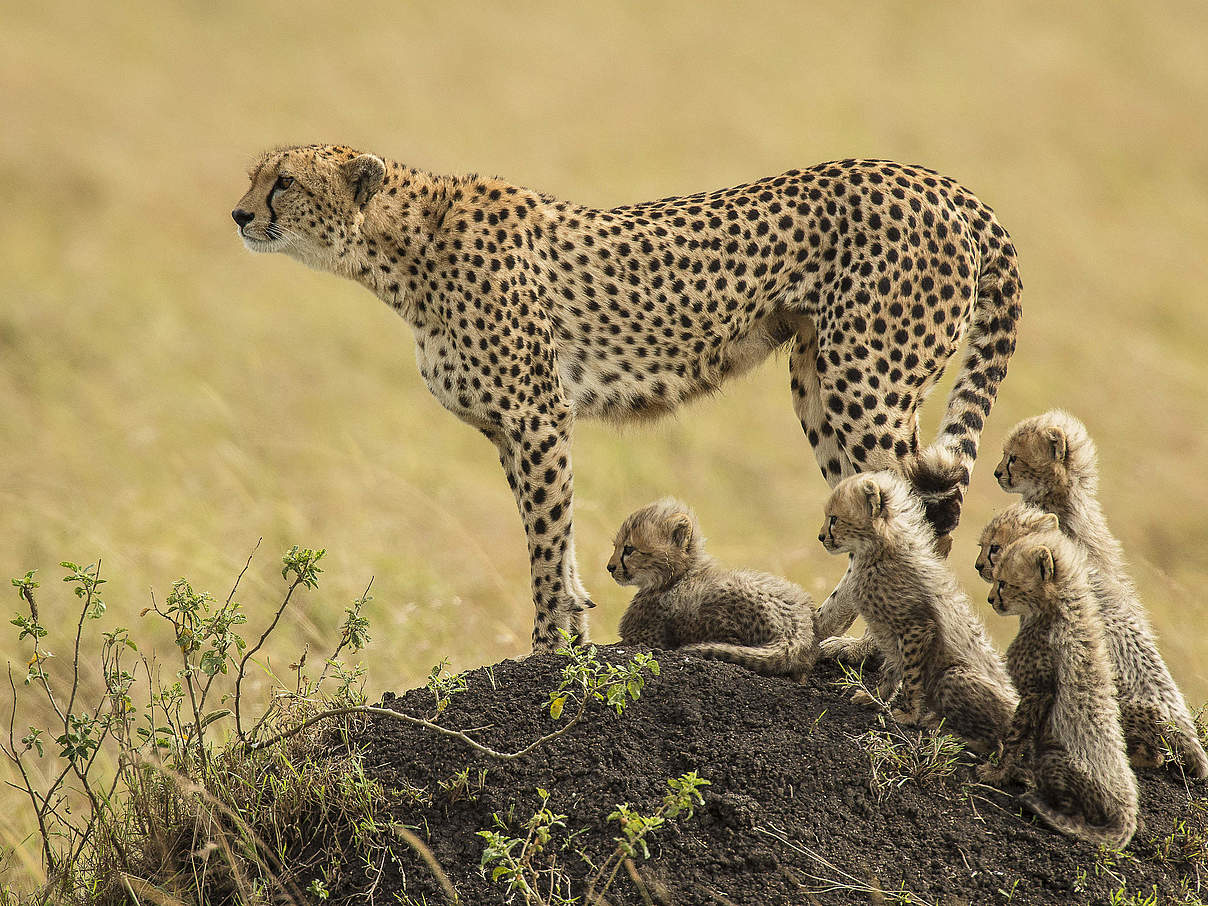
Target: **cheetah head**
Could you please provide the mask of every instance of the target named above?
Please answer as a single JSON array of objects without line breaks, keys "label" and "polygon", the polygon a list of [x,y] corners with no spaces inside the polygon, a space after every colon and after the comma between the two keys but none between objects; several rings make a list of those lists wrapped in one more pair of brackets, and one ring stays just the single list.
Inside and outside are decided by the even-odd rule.
[{"label": "cheetah head", "polygon": [[318,269],[335,270],[340,260],[348,255],[360,232],[366,206],[386,180],[386,166],[380,158],[342,146],[314,145],[268,151],[250,170],[251,185],[231,214],[246,247],[255,252],[282,252]]},{"label": "cheetah head", "polygon": [[985,581],[993,583],[993,571],[1003,549],[1017,539],[1031,533],[1053,531],[1059,528],[1058,517],[1025,503],[1016,503],[995,515],[983,529],[979,540],[980,551],[975,564],[977,571]]},{"label": "cheetah head", "polygon": [[1059,410],[1053,410],[1018,423],[1004,442],[1003,456],[994,473],[1002,489],[1022,495],[1028,503],[1039,503],[1064,496],[1076,485],[1093,491],[1097,478],[1097,456],[1094,444],[1082,423],[1077,419]]},{"label": "cheetah head", "polygon": [[1002,552],[993,570],[994,582],[988,600],[996,612],[1005,615],[1027,616],[1058,609],[1069,582],[1077,575],[1085,575],[1085,560],[1072,542],[1057,530],[1028,534],[1010,543]]},{"label": "cheetah head", "polygon": [[932,530],[926,523],[923,507],[904,480],[893,471],[859,473],[843,480],[834,488],[824,507],[824,521],[818,538],[831,554],[856,552],[890,543],[905,530],[933,542]]},{"label": "cheetah head", "polygon": [[665,498],[636,511],[625,520],[614,541],[614,551],[607,564],[608,571],[620,585],[635,586],[642,590],[664,588],[681,578],[694,563],[704,556],[703,539],[694,512],[679,500]]}]

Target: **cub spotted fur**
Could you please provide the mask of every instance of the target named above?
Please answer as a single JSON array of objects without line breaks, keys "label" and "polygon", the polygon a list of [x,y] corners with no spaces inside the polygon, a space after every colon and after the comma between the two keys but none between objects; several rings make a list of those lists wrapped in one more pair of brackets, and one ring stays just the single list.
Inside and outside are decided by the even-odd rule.
[{"label": "cub spotted fur", "polygon": [[639,590],[619,623],[623,643],[662,648],[679,648],[699,655],[730,661],[765,674],[788,675],[802,682],[813,668],[818,653],[812,600],[804,590],[784,579],[760,571],[725,569],[704,552],[704,539],[692,509],[669,497],[639,509],[627,518],[618,532],[608,570],[619,584],[636,586]]},{"label": "cub spotted fur", "polygon": [[1020,799],[1056,830],[1078,838],[1116,848],[1126,846],[1136,829],[1138,806],[1137,782],[1128,764],[1113,680],[1082,550],[1058,531],[1029,534],[1006,547],[994,570],[995,582],[989,600],[997,613],[1020,616],[1020,630],[1007,651],[1008,668],[1020,695],[999,765],[981,772],[991,782],[1031,777],[1034,787]]},{"label": "cub spotted fur", "polygon": [[885,659],[879,694],[887,702],[901,680],[903,688],[894,716],[903,722],[935,725],[943,718],[946,727],[965,738],[974,751],[993,751],[1006,729],[1017,700],[1000,657],[991,647],[983,628],[952,573],[934,549],[935,538],[926,523],[923,506],[900,476],[885,471],[854,476],[839,482],[827,501],[820,539],[830,553],[851,553],[850,567],[832,596],[837,609],[855,609],[865,620]]},{"label": "cub spotted fur", "polygon": [[1185,700],[1160,653],[1154,632],[1128,572],[1120,543],[1111,532],[1098,499],[1098,461],[1096,448],[1083,423],[1069,414],[1055,410],[1020,422],[1005,439],[1003,457],[994,474],[1003,488],[1022,495],[1024,502],[1056,516],[1062,532],[1086,548],[1092,590],[1102,617],[1107,648],[1119,696],[1125,732],[1134,765],[1161,765],[1166,742],[1196,779],[1208,777],[1208,759]]}]

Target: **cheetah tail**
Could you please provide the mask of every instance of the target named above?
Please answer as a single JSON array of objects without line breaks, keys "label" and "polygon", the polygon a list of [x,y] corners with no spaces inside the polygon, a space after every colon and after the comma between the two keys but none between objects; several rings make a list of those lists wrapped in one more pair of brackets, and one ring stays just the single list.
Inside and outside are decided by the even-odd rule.
[{"label": "cheetah tail", "polygon": [[[947,400],[946,408],[935,443],[920,454],[918,490],[925,491],[920,485],[932,485],[931,495],[937,502],[936,516],[946,521],[947,527],[934,523],[939,537],[951,531],[959,520],[964,493],[968,486],[977,455],[979,438],[986,418],[989,414],[1015,348],[1017,328],[1021,313],[1020,298],[1021,286],[1014,249],[1008,241],[994,252],[983,246],[984,262],[978,278],[977,298],[974,302],[964,361]],[[949,450],[960,465],[957,486],[945,494],[946,501],[941,506],[938,484],[951,483],[948,461],[938,451]]]},{"label": "cheetah tail", "polygon": [[1036,814],[1052,829],[1072,837],[1116,849],[1122,849],[1127,846],[1136,830],[1137,822],[1135,812],[1122,812],[1112,817],[1115,819],[1104,825],[1091,825],[1079,816],[1068,815],[1055,810],[1041,799],[1036,793],[1032,791],[1020,794],[1019,800]]},{"label": "cheetah tail", "polygon": [[952,449],[936,445],[925,449],[912,461],[908,462],[904,469],[905,477],[924,506],[927,520],[934,529],[937,537],[942,538],[952,532],[959,522],[964,489],[967,485],[969,473],[966,465]]},{"label": "cheetah tail", "polygon": [[687,645],[680,650],[702,657],[727,661],[766,675],[790,675],[802,681],[811,672],[818,655],[818,647],[811,634],[808,640],[792,638],[766,646],[748,646],[717,642],[706,642]]}]

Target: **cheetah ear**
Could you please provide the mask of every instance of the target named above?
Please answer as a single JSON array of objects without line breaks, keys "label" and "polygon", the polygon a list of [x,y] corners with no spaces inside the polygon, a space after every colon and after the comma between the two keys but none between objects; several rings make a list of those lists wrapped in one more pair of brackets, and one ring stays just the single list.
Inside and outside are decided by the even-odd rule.
[{"label": "cheetah ear", "polygon": [[1038,531],[1056,531],[1060,529],[1059,519],[1057,515],[1053,513],[1046,513],[1039,522],[1038,527]]},{"label": "cheetah ear", "polygon": [[1063,430],[1058,427],[1050,427],[1045,432],[1045,438],[1048,442],[1050,446],[1050,451],[1054,461],[1064,462],[1067,456],[1068,450],[1068,446],[1066,436]]},{"label": "cheetah ear", "polygon": [[381,188],[386,172],[385,163],[373,154],[362,154],[341,165],[341,171],[348,181],[354,196],[354,202],[360,207],[364,207],[377,191]]},{"label": "cheetah ear", "polygon": [[686,550],[692,537],[692,520],[687,514],[679,513],[671,517],[671,540],[680,548]]},{"label": "cheetah ear", "polygon": [[1036,561],[1042,583],[1051,582],[1055,576],[1055,562],[1051,551],[1048,547],[1040,546],[1035,550]]},{"label": "cheetah ear", "polygon": [[865,498],[869,517],[874,518],[881,514],[883,508],[882,503],[882,495],[879,487],[876,482],[871,479],[866,479],[861,482],[860,489]]}]

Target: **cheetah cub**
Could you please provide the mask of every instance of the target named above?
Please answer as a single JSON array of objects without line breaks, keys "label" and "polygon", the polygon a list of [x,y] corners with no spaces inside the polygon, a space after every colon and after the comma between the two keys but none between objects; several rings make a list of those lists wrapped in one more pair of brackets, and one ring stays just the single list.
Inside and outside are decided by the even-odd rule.
[{"label": "cheetah cub", "polygon": [[1153,630],[1127,570],[1120,543],[1111,533],[1098,499],[1098,468],[1096,447],[1083,424],[1069,414],[1055,410],[1019,423],[1004,442],[1004,455],[994,474],[1004,489],[1021,495],[1025,502],[1057,516],[1063,533],[1084,546],[1090,569],[1092,590],[1102,617],[1107,648],[1118,691],[1125,733],[1134,766],[1160,766],[1166,744],[1176,753],[1192,777],[1208,778],[1208,759],[1186,703],[1160,653]]},{"label": "cheetah cub", "polygon": [[805,591],[789,581],[760,571],[725,569],[705,553],[703,536],[693,510],[679,501],[667,497],[631,513],[619,530],[607,568],[618,584],[636,586],[638,591],[619,624],[622,643],[660,648],[679,648],[697,655],[729,661],[764,674],[787,675],[801,682],[810,674],[818,655],[812,599]]},{"label": "cheetah cub", "polygon": [[[888,702],[901,682],[902,692],[893,716],[902,723],[937,725],[939,720],[966,740],[972,750],[984,753],[996,749],[1018,701],[999,656],[992,648],[955,576],[936,552],[934,535],[926,521],[923,506],[900,476],[884,470],[851,476],[838,484],[827,501],[820,539],[829,552],[852,554],[848,570],[834,593],[837,607],[853,608],[864,618],[885,659],[878,695]],[[855,700],[868,702],[868,697],[858,692]]]},{"label": "cheetah cub", "polygon": [[1138,806],[1137,782],[1128,764],[1113,680],[1084,554],[1077,545],[1057,530],[1028,535],[1008,545],[994,569],[995,582],[989,600],[997,613],[1021,617],[1019,632],[1007,650],[1008,668],[1020,695],[999,765],[982,771],[983,778],[992,782],[1031,775],[1035,787],[1019,798],[1049,825],[1067,835],[1117,848],[1126,846],[1136,829]]},{"label": "cheetah cub", "polygon": [[989,583],[993,582],[993,568],[1001,557],[1001,552],[1012,542],[1025,535],[1059,529],[1059,521],[1057,516],[1025,503],[1014,503],[993,516],[983,529],[979,539],[980,550],[974,566],[982,578]]},{"label": "cheetah cub", "polygon": [[[1163,761],[1161,737],[1180,734],[1174,743],[1194,774],[1196,751],[1184,752],[1187,747],[1177,721],[1168,707],[1163,707],[1162,696],[1153,694],[1154,684],[1146,681],[1147,673],[1128,666],[1145,658],[1145,639],[1133,637],[1129,621],[1109,619],[1112,598],[1103,574],[1092,563],[1088,563],[1091,591],[1104,623],[1105,643],[1121,712],[1121,718],[1132,767],[1160,766]],[[1019,538],[1038,532],[1059,530],[1059,518],[1055,515],[1023,502],[1012,505],[995,516],[984,528],[980,540],[981,550],[975,565],[985,581],[993,582],[993,569],[1007,546]],[[1161,660],[1153,643],[1153,654],[1161,665]]]}]

